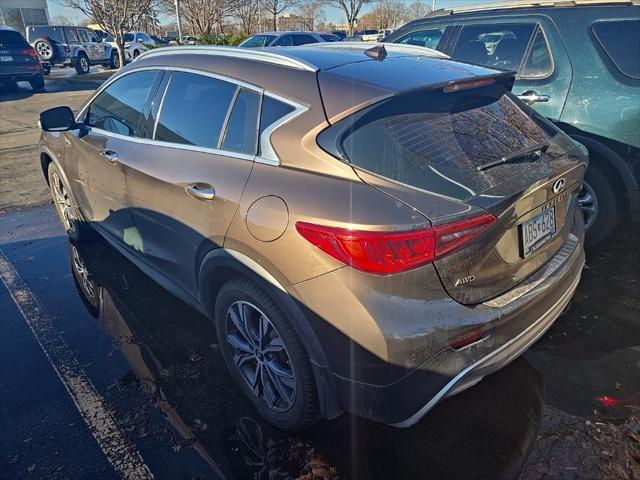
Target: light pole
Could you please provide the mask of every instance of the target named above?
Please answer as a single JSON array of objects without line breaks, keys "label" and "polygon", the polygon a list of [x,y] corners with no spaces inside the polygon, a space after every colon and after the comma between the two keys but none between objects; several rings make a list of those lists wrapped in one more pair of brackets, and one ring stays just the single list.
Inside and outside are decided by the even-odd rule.
[{"label": "light pole", "polygon": [[436,0],[432,0],[432,11],[435,11],[436,9]]},{"label": "light pole", "polygon": [[179,43],[182,44],[182,38],[181,25],[179,7],[179,0],[175,0],[176,21],[177,30]]}]

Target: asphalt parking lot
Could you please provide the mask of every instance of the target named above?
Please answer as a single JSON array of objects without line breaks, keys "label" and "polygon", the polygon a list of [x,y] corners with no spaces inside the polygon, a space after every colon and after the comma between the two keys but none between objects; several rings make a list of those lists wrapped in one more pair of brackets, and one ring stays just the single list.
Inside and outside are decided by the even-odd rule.
[{"label": "asphalt parking lot", "polygon": [[610,241],[588,253],[587,266],[573,302],[548,333],[519,360],[437,407],[417,425],[404,431],[343,415],[296,436],[277,431],[262,422],[228,377],[209,321],[163,290],[102,240],[77,248],[68,243],[51,206],[37,157],[37,112],[58,104],[77,108],[104,77],[69,79],[63,76],[47,81],[47,93],[33,95],[26,89],[0,97],[0,334],[0,478],[235,478],[304,479],[355,478],[507,478],[540,479],[640,478],[640,253],[637,248],[638,225],[625,221]]}]

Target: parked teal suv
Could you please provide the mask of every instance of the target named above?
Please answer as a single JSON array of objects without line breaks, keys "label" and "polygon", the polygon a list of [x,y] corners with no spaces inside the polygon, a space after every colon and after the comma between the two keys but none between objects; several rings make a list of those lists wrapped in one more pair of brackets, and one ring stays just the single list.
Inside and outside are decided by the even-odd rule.
[{"label": "parked teal suv", "polygon": [[580,197],[587,229],[587,245],[593,246],[606,238],[616,227],[626,211],[636,220],[640,219],[640,6],[639,1],[577,1],[573,2],[507,3],[480,6],[476,5],[432,12],[427,17],[410,22],[386,37],[383,41],[430,47],[441,51],[458,60],[518,72],[512,91],[589,149],[591,160]]}]

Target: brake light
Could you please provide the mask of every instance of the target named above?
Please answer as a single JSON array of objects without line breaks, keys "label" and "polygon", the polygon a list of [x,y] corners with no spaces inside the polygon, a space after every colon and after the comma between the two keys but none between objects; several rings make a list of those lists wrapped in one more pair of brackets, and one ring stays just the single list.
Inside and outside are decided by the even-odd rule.
[{"label": "brake light", "polygon": [[444,92],[453,92],[477,88],[494,84],[496,80],[493,78],[486,78],[488,79],[473,80],[457,81],[453,81],[447,84],[444,88]]},{"label": "brake light", "polygon": [[37,54],[34,48],[33,47],[29,47],[21,51],[22,54],[27,55],[32,57],[37,58]]},{"label": "brake light", "polygon": [[319,225],[303,222],[296,222],[296,229],[305,239],[326,253],[349,266],[369,273],[384,274],[398,273],[429,263],[453,252],[481,234],[495,219],[494,215],[486,214],[478,217],[436,226],[397,232],[384,232],[353,230]]}]

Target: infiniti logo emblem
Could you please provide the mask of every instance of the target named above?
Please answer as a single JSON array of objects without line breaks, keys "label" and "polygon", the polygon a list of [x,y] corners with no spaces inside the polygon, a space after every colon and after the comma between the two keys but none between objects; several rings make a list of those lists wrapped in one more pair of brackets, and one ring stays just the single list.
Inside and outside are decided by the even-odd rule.
[{"label": "infiniti logo emblem", "polygon": [[565,185],[565,179],[563,178],[559,178],[561,179],[556,180],[553,185],[553,189],[552,187],[554,193],[558,193],[564,189]]}]

